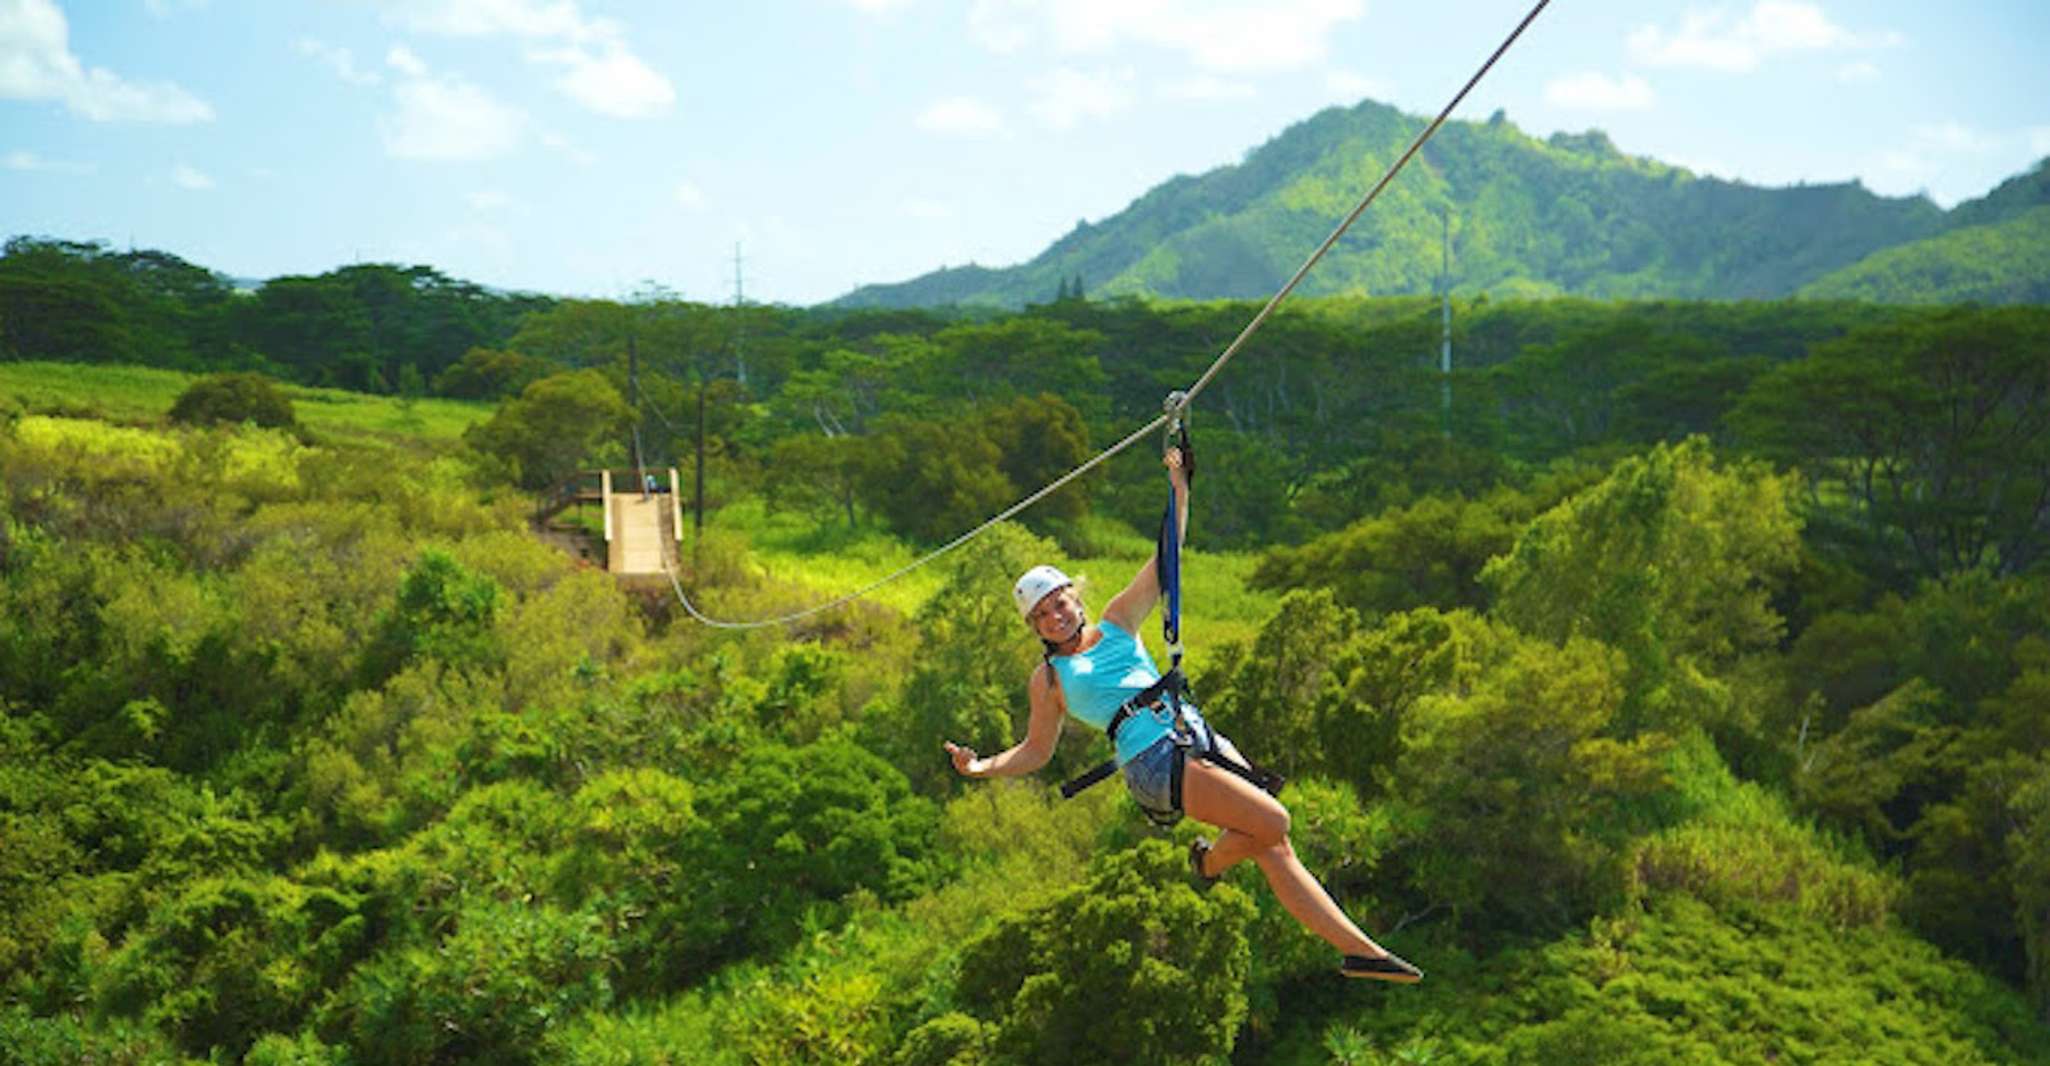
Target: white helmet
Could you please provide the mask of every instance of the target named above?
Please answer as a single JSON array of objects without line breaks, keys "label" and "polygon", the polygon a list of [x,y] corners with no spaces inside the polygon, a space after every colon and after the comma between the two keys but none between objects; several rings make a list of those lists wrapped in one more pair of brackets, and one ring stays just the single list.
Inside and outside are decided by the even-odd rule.
[{"label": "white helmet", "polygon": [[1046,595],[1073,584],[1072,580],[1060,570],[1050,565],[1039,565],[1030,569],[1018,579],[1014,587],[1014,598],[1021,615],[1029,621],[1032,610]]}]

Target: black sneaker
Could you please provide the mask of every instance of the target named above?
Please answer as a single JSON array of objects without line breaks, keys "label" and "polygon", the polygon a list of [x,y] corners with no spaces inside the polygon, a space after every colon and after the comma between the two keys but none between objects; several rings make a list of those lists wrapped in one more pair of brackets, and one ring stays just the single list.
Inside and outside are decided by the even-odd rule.
[{"label": "black sneaker", "polygon": [[1207,891],[1222,875],[1209,875],[1204,872],[1204,863],[1212,844],[1206,839],[1199,837],[1192,841],[1189,850],[1189,860],[1193,882],[1199,891]]},{"label": "black sneaker", "polygon": [[1424,974],[1418,969],[1392,953],[1377,957],[1345,955],[1340,966],[1341,974],[1348,977],[1388,981],[1398,983],[1416,983],[1422,980]]}]

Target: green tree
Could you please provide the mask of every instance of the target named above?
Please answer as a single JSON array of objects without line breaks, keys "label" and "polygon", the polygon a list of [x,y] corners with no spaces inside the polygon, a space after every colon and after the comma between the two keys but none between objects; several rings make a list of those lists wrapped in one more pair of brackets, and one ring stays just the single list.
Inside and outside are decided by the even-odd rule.
[{"label": "green tree", "polygon": [[931,886],[940,871],[931,852],[939,815],[930,801],[912,794],[906,779],[881,759],[845,739],[829,739],[800,749],[765,743],[746,752],[728,774],[705,784],[702,795],[703,830],[697,835],[686,894],[692,919],[685,938],[707,963],[791,944],[809,911],[830,908],[859,888],[890,901],[904,900]]},{"label": "green tree", "polygon": [[528,385],[518,397],[503,404],[491,419],[465,431],[465,441],[477,450],[508,462],[521,485],[534,489],[555,485],[572,475],[607,443],[618,441],[630,423],[634,413],[610,382],[596,371],[587,370],[553,375]]},{"label": "green tree", "polygon": [[1495,597],[1494,614],[1525,632],[1559,643],[1581,635],[1621,649],[1631,662],[1627,716],[1634,723],[1671,729],[1683,722],[1722,722],[1735,712],[1726,683],[1716,680],[1742,656],[1775,646],[1784,625],[1770,599],[1795,562],[1799,526],[1790,506],[1791,483],[1752,461],[1718,466],[1705,441],[1696,438],[1618,463],[1606,480],[1541,515],[1524,530],[1509,553],[1492,561],[1480,575]]},{"label": "green tree", "polygon": [[474,347],[433,379],[433,392],[457,399],[498,400],[517,395],[527,386],[559,370],[555,364],[523,355],[515,351]]},{"label": "green tree", "polygon": [[1667,787],[1660,757],[1671,741],[1660,733],[1627,736],[1621,725],[1626,673],[1622,655],[1592,640],[1576,636],[1558,645],[1464,615],[1452,616],[1461,654],[1444,687],[1418,695],[1402,717],[1400,755],[1383,771],[1402,836],[1383,864],[1405,872],[1415,908],[1445,907],[1462,928],[1492,934],[1564,929],[1617,900],[1624,884],[1623,861],[1638,804]]},{"label": "green tree", "polygon": [[863,492],[894,529],[908,537],[932,544],[968,531],[1018,498],[1014,487],[999,466],[1003,456],[997,444],[977,427],[950,421],[931,421],[894,417],[883,420],[864,457]]},{"label": "green tree", "polygon": [[1213,695],[1204,690],[1197,693],[1206,714],[1220,728],[1264,755],[1256,756],[1293,778],[1325,768],[1318,734],[1318,718],[1332,688],[1343,683],[1335,670],[1360,622],[1356,613],[1339,605],[1329,589],[1286,593],[1248,652],[1235,650],[1203,676],[1206,691],[1220,674],[1224,681]]},{"label": "green tree", "polygon": [[[1088,880],[1046,903],[1005,918],[962,950],[957,995],[974,1016],[993,1030],[989,1040],[1002,1061],[1069,1066],[1100,1064],[1169,1064],[1229,1055],[1247,1006],[1245,986],[1252,954],[1245,935],[1253,909],[1244,895],[1228,885],[1199,896],[1183,883],[1185,863],[1177,848],[1151,840],[1137,848],[1097,861]],[[972,1046],[966,1032],[953,1041]]]},{"label": "green tree", "polygon": [[802,511],[822,519],[840,515],[851,530],[860,522],[857,507],[863,485],[863,471],[867,442],[854,436],[829,436],[807,433],[780,438],[771,449],[764,470],[763,492],[770,507]]},{"label": "green tree", "polygon": [[394,605],[381,617],[378,635],[365,652],[364,677],[379,683],[409,662],[427,658],[454,667],[492,667],[502,662],[505,653],[493,628],[505,600],[502,588],[488,577],[469,572],[443,551],[428,550],[401,581]]},{"label": "green tree", "polygon": [[191,1055],[221,1052],[238,1057],[265,1031],[296,1031],[318,1000],[365,952],[369,931],[357,908],[361,900],[325,889],[309,889],[278,877],[253,879],[202,878],[181,886],[110,959],[101,1001],[114,1013],[147,1019],[172,1034]]},{"label": "green tree", "polygon": [[298,424],[292,402],[273,380],[258,373],[227,373],[202,378],[186,388],[175,401],[168,415],[170,421],[203,425],[250,422],[262,427],[296,429]]},{"label": "green tree", "polygon": [[519,1064],[534,1062],[543,1035],[561,1019],[610,1005],[613,995],[608,974],[617,964],[595,918],[515,901],[481,900],[461,908],[447,937],[434,944],[392,948],[356,969],[342,990],[323,1004],[317,1018],[321,1034],[348,1040],[355,1061],[368,1065],[483,1061]]},{"label": "green tree", "polygon": [[[1058,396],[1044,393],[1032,397],[1022,396],[989,412],[985,422],[1000,454],[998,466],[1009,481],[1017,498],[1036,491],[1084,463],[1092,455],[1086,427],[1079,410]],[[1039,502],[1025,516],[1031,520],[1075,520],[1089,513],[1089,477],[1084,477]]]},{"label": "green tree", "polygon": [[2041,308],[1946,308],[1866,328],[1816,347],[1810,358],[1783,366],[1755,381],[1731,416],[1745,442],[1769,458],[1797,466],[1806,477],[1817,509],[1834,509],[1821,501],[1842,493],[1864,534],[1853,559],[1900,573],[1902,555],[1913,562],[1904,573],[1926,578],[1987,564],[2006,574],[2026,572],[2050,547],[2042,519],[2050,499],[2050,365],[2039,354],[2050,346],[2050,312]]}]

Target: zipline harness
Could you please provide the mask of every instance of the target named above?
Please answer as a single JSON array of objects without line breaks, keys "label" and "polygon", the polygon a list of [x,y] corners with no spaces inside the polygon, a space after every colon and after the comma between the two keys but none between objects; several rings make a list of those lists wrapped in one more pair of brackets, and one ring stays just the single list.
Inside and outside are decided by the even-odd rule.
[{"label": "zipline harness", "polygon": [[1445,122],[1462,101],[1548,5],[1551,0],[1539,0],[1513,30],[1377,182],[1186,392],[1171,395],[1168,411],[1068,473],[939,548],[861,588],[812,607],[770,618],[741,622],[717,620],[704,615],[687,597],[674,569],[666,568],[672,586],[685,611],[698,622],[715,628],[750,629],[785,624],[832,609],[862,597],[951,552],[1005,520],[1017,514],[1117,454],[1160,426],[1176,429],[1190,404],[1273,312],[1282,303]]}]

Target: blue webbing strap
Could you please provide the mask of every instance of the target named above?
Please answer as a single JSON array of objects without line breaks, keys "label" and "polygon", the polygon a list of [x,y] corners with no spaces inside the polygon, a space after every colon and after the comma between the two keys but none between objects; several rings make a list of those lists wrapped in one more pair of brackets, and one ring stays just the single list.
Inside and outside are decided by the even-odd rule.
[{"label": "blue webbing strap", "polygon": [[1174,664],[1178,664],[1181,658],[1179,627],[1181,615],[1181,599],[1179,553],[1179,533],[1176,520],[1177,500],[1175,490],[1171,484],[1157,542],[1157,576],[1161,589],[1163,638]]}]

